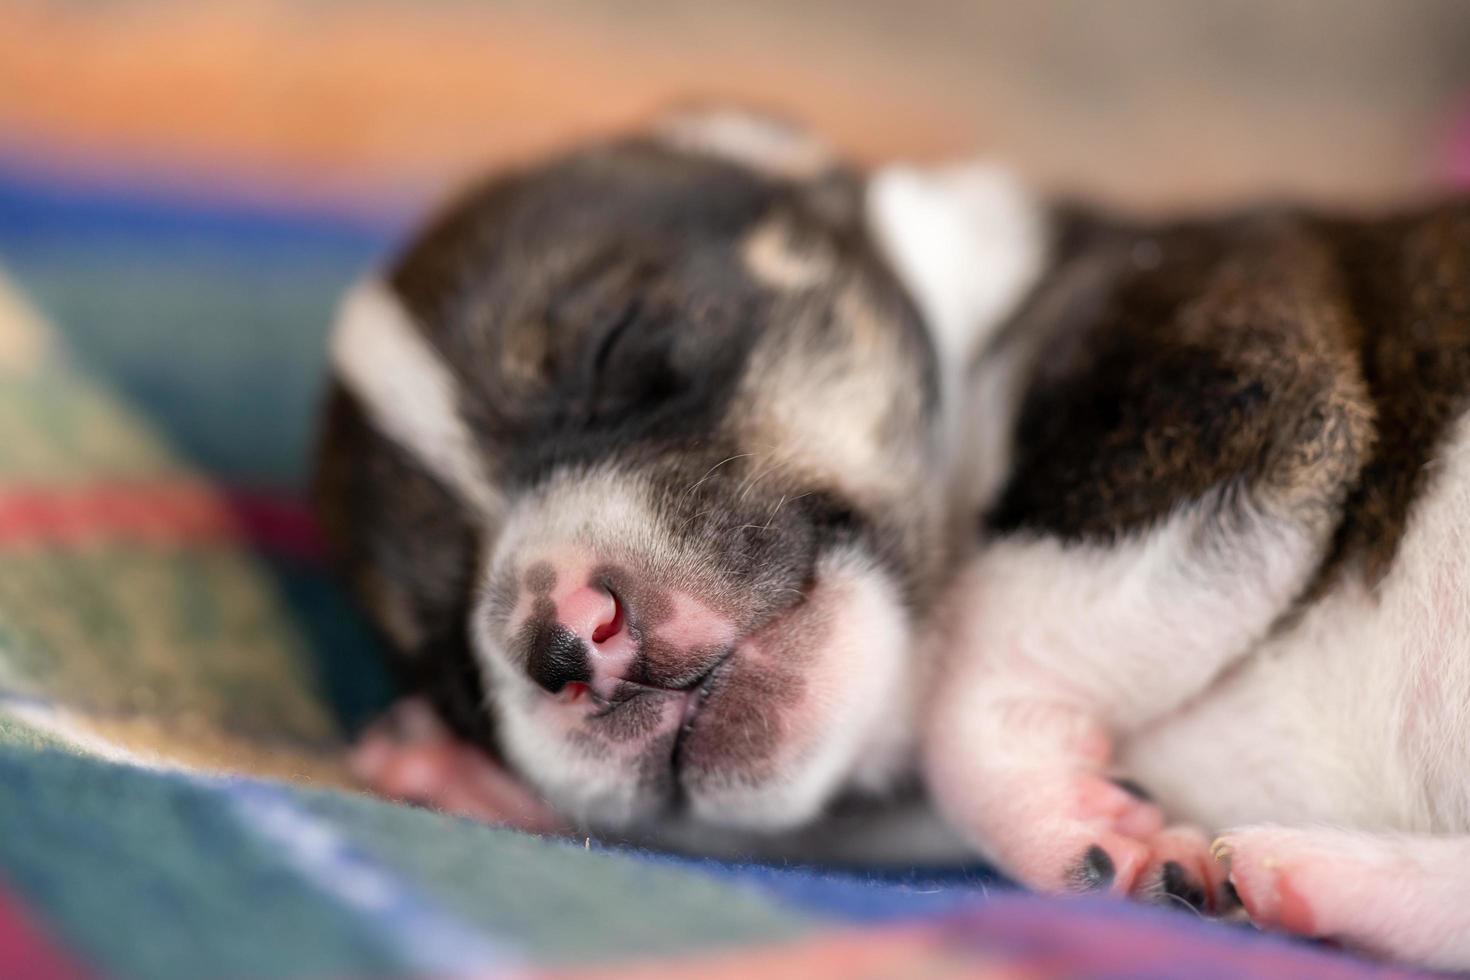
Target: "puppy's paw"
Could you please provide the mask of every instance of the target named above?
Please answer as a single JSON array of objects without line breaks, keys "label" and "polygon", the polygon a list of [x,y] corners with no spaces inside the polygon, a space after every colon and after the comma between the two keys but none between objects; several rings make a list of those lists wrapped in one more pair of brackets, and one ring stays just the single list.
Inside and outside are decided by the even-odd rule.
[{"label": "puppy's paw", "polygon": [[353,749],[348,763],[361,784],[375,794],[490,823],[538,833],[557,833],[565,827],[545,802],[481,750],[456,739],[440,721],[430,706],[420,699],[409,699],[396,704],[385,717],[366,730]]},{"label": "puppy's paw", "polygon": [[1150,865],[1151,852],[1147,842],[1164,828],[1161,811],[1144,797],[1100,775],[1086,771],[1029,769],[989,774],[977,781],[970,808],[978,838],[1003,869],[1030,887],[1053,892],[1104,892],[1121,895],[1131,894]]},{"label": "puppy's paw", "polygon": [[1050,892],[1098,892],[1187,908],[1203,914],[1218,913],[1232,905],[1223,870],[1211,859],[1208,837],[1194,828],[1165,825],[1164,815],[1139,788],[1125,780],[1114,780],[1092,772],[1013,772],[983,781],[987,791],[976,796],[977,838],[987,841],[986,849],[1001,867],[1028,887]]},{"label": "puppy's paw", "polygon": [[1253,923],[1262,928],[1279,930],[1306,936],[1317,936],[1317,913],[1302,890],[1309,880],[1324,871],[1322,856],[1302,846],[1299,832],[1283,828],[1257,827],[1238,830],[1219,837],[1212,845],[1212,853],[1218,865],[1226,870],[1231,885]]},{"label": "puppy's paw", "polygon": [[1467,845],[1460,839],[1365,834],[1322,827],[1293,828],[1263,825],[1232,830],[1217,840],[1212,848],[1252,921],[1260,928],[1333,941],[1364,951],[1434,965],[1462,968],[1470,962],[1470,915],[1464,908]]}]

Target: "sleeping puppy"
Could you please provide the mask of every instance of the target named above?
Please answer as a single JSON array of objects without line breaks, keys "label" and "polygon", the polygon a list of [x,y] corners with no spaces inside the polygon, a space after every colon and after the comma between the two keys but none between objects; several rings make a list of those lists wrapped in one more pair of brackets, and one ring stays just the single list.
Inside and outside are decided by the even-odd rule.
[{"label": "sleeping puppy", "polygon": [[487,749],[534,794],[472,762],[433,732],[434,716],[411,708],[399,728],[437,746],[397,766],[380,740],[358,761],[377,784],[402,795],[457,798],[459,809],[539,827],[551,822],[536,796],[575,828],[630,837],[658,834],[706,851],[725,841],[806,826],[837,803],[913,794],[921,670],[911,654],[915,629],[947,572],[938,359],[916,310],[867,231],[863,182],[805,135],[775,121],[711,112],[670,118],[647,134],[590,147],[477,187],[441,213],[381,278],[359,286],[347,297],[331,344],[336,382],[325,417],[316,478],[317,508],[346,578],[458,738]]},{"label": "sleeping puppy", "polygon": [[[1276,211],[1157,225],[1034,202],[997,170],[848,172],[804,135],[768,121],[713,113],[494,180],[444,212],[382,279],[349,295],[333,338],[336,381],[318,458],[318,507],[348,580],[434,703],[367,739],[358,764],[378,789],[528,827],[564,826],[718,852],[782,839],[813,848],[845,814],[918,799],[917,776],[964,842],[1034,888],[1111,890],[1223,913],[1238,900],[1256,922],[1441,966],[1470,966],[1470,797],[1470,575],[1458,537],[1470,508],[1470,458],[1456,452],[1470,380],[1470,208],[1462,204],[1369,222]],[[900,823],[855,847],[902,860],[952,845],[942,828]]]}]

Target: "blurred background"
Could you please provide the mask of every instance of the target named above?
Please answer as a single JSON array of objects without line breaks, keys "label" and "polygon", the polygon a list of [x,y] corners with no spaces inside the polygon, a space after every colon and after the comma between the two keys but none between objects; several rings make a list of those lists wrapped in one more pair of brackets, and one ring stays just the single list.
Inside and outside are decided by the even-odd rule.
[{"label": "blurred background", "polygon": [[69,166],[127,165],[210,186],[236,177],[281,181],[340,197],[422,193],[470,169],[526,156],[586,134],[624,125],[675,99],[729,97],[791,110],[866,158],[985,151],[1005,156],[1039,181],[1146,206],[1213,200],[1271,191],[1347,197],[1378,196],[1420,188],[1437,176],[1437,150],[1470,88],[1470,6],[1456,0],[1142,0],[1018,3],[1003,0],[851,0],[707,2],[548,0],[401,2],[89,3],[0,4],[0,131],[7,154],[70,152]]},{"label": "blurred background", "polygon": [[1004,0],[845,0],[713,2],[530,0],[347,3],[340,0],[0,3],[0,261],[60,328],[76,354],[144,408],[194,462],[231,480],[289,491],[299,484],[321,369],[320,343],[335,295],[352,276],[381,257],[428,204],[465,176],[639,121],[675,101],[725,99],[789,111],[865,161],[984,153],[1009,161],[1038,186],[1138,209],[1194,207],[1283,194],[1364,205],[1415,196],[1470,175],[1470,130],[1470,4],[1453,0],[1139,0],[1021,3]]}]

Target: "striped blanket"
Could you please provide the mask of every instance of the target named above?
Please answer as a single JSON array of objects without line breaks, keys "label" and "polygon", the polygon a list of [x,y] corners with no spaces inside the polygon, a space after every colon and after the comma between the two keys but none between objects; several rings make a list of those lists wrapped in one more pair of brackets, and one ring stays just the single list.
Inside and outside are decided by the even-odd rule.
[{"label": "striped blanket", "polygon": [[0,144],[0,977],[220,977],[657,976],[1335,977],[1408,976],[1338,951],[1201,920],[1191,913],[1090,899],[1050,900],[1019,893],[980,868],[919,869],[893,874],[682,859],[578,841],[543,839],[364,797],[353,790],[341,761],[344,742],[392,696],[371,638],[322,568],[316,537],[298,502],[331,302],[344,284],[382,255],[403,223],[392,208],[350,213],[306,205],[231,203],[195,189],[170,193],[74,171],[66,176]]}]

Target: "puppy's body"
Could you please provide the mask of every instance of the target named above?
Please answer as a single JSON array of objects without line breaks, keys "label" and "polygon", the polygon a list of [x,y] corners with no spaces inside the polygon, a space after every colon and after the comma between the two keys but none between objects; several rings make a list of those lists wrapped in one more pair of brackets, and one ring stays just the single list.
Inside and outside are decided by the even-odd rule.
[{"label": "puppy's body", "polygon": [[[1147,787],[1166,814],[1213,830],[1263,821],[1454,837],[1331,841],[1323,853],[1260,830],[1230,834],[1233,886],[1257,920],[1463,967],[1467,918],[1436,903],[1470,887],[1470,567],[1462,531],[1470,512],[1466,409],[1470,406],[1470,205],[1461,202],[1382,220],[1350,221],[1282,211],[1138,228],[1064,211],[1052,214],[1052,251],[1019,309],[985,345],[977,365],[972,488],[983,519],[981,552],[959,577],[950,605],[927,759],[934,789],[947,813],[1016,876],[1043,887],[1108,886],[1123,892],[1167,892],[1201,907],[1222,907],[1224,881],[1195,831],[1161,826],[1158,810],[1105,781],[1121,774]],[[1410,867],[1428,850],[1435,856],[1385,882],[1387,866]]]},{"label": "puppy's body", "polygon": [[[914,796],[920,776],[960,835],[1028,884],[1053,889],[1098,886],[1224,908],[1225,878],[1198,831],[1164,823],[1163,812],[1211,831],[1260,821],[1454,837],[1353,838],[1256,830],[1232,834],[1233,882],[1254,918],[1439,964],[1470,965],[1469,924],[1452,898],[1470,882],[1470,609],[1461,529],[1470,515],[1470,422],[1470,206],[1360,223],[1284,211],[1146,227],[1033,202],[997,171],[886,172],[865,184],[790,130],[717,114],[495,182],[445,213],[379,284],[349,300],[334,342],[338,380],[323,441],[317,499],[351,584],[448,718],[580,826],[720,851],[787,833],[805,847],[814,820]],[[949,838],[900,830],[858,846],[929,856]],[[1362,901],[1383,861],[1414,869],[1394,880],[1410,899]],[[1120,775],[1147,786],[1163,810],[1109,781]]]}]

